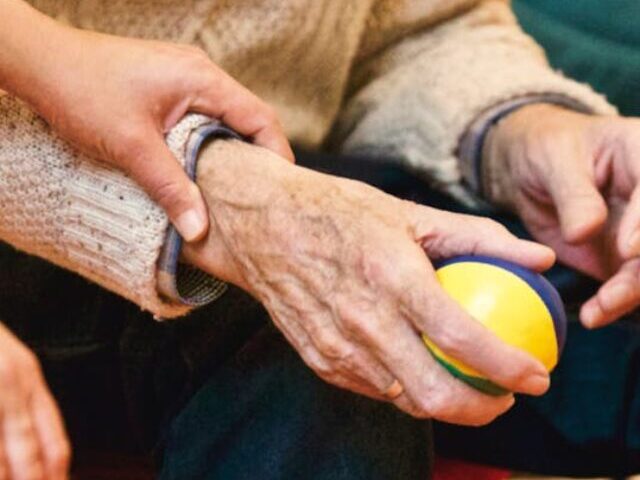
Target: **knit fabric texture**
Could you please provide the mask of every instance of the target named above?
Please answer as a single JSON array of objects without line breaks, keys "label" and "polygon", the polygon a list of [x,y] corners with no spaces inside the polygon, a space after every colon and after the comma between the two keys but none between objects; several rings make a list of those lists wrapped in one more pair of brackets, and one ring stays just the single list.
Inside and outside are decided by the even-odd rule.
[{"label": "knit fabric texture", "polygon": [[[596,114],[615,115],[615,109],[588,87],[572,81],[551,70],[541,49],[519,29],[506,0],[31,0],[32,5],[68,24],[113,34],[193,44],[204,49],[215,62],[276,109],[292,142],[310,148],[326,145],[343,152],[396,158],[439,188],[470,202],[455,154],[461,137],[481,112],[510,99],[533,94],[560,94],[574,99]],[[166,215],[126,176],[79,154],[58,138],[21,103],[4,96],[0,101],[0,239],[74,271],[128,298],[159,316],[172,317],[188,312],[188,306],[165,303],[156,293],[156,262],[168,225]],[[179,160],[189,132],[201,117],[188,117],[166,139]]]},{"label": "knit fabric texture", "polygon": [[[156,266],[168,226],[167,216],[134,182],[117,170],[79,153],[50,131],[47,125],[18,100],[4,94],[0,101],[0,238],[25,252],[42,257],[62,267],[72,270],[135,303],[161,317],[176,317],[189,311],[185,305],[170,303],[158,295],[156,287]],[[167,135],[167,143],[178,160],[184,162],[184,148],[191,131],[210,120],[206,116],[188,115]]]}]

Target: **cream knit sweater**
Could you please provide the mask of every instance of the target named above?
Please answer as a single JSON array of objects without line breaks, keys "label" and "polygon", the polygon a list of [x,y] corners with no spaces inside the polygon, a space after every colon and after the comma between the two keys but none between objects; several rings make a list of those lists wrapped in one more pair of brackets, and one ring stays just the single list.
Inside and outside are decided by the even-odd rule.
[{"label": "cream knit sweater", "polygon": [[[494,105],[524,95],[555,93],[570,97],[600,114],[614,114],[614,110],[601,96],[549,69],[541,49],[519,29],[506,1],[496,0],[32,0],[32,4],[49,15],[79,27],[121,35],[188,43],[202,47],[221,67],[277,108],[292,142],[315,149],[324,143],[338,150],[396,157],[440,188],[464,196],[455,154],[461,136],[477,116]],[[0,98],[0,239],[76,272],[133,301],[158,316],[171,317],[186,313],[186,306],[168,304],[156,292],[156,264],[167,227],[167,216],[126,176],[81,155],[51,133],[45,124],[18,101],[7,96]],[[200,116],[187,116],[166,139],[180,161],[190,131],[205,120]]]}]

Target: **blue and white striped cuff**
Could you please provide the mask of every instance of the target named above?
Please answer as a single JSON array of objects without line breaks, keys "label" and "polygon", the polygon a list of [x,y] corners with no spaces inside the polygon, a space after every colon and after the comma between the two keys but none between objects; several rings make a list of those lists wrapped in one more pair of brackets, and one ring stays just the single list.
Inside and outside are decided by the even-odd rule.
[{"label": "blue and white striped cuff", "polygon": [[483,112],[471,125],[459,143],[458,152],[459,163],[463,178],[472,191],[482,198],[484,193],[482,179],[482,156],[485,139],[491,128],[508,115],[527,105],[541,103],[553,104],[584,113],[592,113],[591,109],[577,100],[562,94],[548,93],[534,94],[512,99],[499,104]]},{"label": "blue and white striped cuff", "polygon": [[[192,266],[180,262],[180,256],[183,240],[173,225],[169,225],[163,248],[158,259],[157,272],[157,288],[159,293],[170,302],[196,307],[204,305],[213,301],[220,297],[226,290],[227,284]],[[190,179],[195,180],[197,167],[198,155],[205,141],[216,139],[233,138],[243,140],[241,136],[219,122],[214,121],[195,129],[190,135],[185,148],[185,170]]]}]

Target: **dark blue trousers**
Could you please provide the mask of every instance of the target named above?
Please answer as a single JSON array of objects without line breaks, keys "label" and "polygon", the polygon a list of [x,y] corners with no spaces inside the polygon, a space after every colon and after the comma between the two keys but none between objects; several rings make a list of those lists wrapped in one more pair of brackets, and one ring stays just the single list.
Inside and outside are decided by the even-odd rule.
[{"label": "dark blue trousers", "polygon": [[[520,397],[514,409],[486,428],[469,429],[416,420],[387,405],[344,392],[319,380],[302,362],[270,322],[263,308],[240,290],[232,289],[219,301],[180,320],[159,324],[134,306],[69,273],[1,245],[0,250],[0,318],[38,353],[51,387],[62,408],[78,457],[86,449],[155,450],[160,479],[368,479],[429,479],[434,452],[455,457],[542,473],[612,475],[640,471],[640,336],[631,318],[597,332],[584,331],[575,320],[578,305],[597,288],[593,282],[563,267],[555,267],[548,275],[561,292],[572,320],[563,361],[553,374],[551,391],[542,398]],[[426,187],[422,181],[384,161],[302,154],[298,162],[315,169],[362,180],[401,197],[440,208],[462,211],[462,207]],[[488,210],[474,212],[495,217],[521,236],[527,234],[516,220]]]}]

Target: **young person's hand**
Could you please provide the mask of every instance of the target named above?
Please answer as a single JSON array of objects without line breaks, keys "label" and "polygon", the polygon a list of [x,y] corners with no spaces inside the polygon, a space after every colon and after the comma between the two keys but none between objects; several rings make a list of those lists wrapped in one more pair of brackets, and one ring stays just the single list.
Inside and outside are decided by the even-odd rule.
[{"label": "young person's hand", "polygon": [[248,291],[266,307],[272,319],[308,365],[322,378],[336,385],[375,398],[393,401],[399,408],[415,416],[433,418],[454,423],[476,425],[489,422],[513,405],[513,396],[490,397],[457,380],[433,359],[419,335],[423,331],[444,351],[470,365],[499,385],[517,393],[542,394],[549,386],[548,374],[541,364],[521,350],[506,345],[465,312],[441,289],[430,261],[460,254],[486,254],[508,259],[539,271],[549,267],[555,259],[550,248],[516,238],[500,225],[487,219],[449,213],[400,200],[362,183],[315,172],[291,164],[263,149],[235,141],[216,141],[204,150],[199,161],[198,181],[209,207],[212,228],[205,242],[185,246],[184,256],[197,266]]},{"label": "young person's hand", "polygon": [[561,261],[604,282],[598,293],[583,305],[580,316],[585,326],[596,327],[611,322],[640,305],[640,239],[640,119],[590,116],[554,106],[539,104],[525,107],[509,116],[495,127],[489,135],[483,156],[486,193],[489,199],[510,208],[518,214],[536,239],[554,248]]},{"label": "young person's hand", "polygon": [[0,324],[0,480],[64,480],[68,478],[70,458],[70,447],[59,411],[42,375],[37,359],[4,325]]},{"label": "young person's hand", "polygon": [[208,228],[208,216],[199,190],[188,178],[165,144],[163,135],[188,112],[202,113],[221,120],[256,143],[293,161],[293,155],[274,111],[212,62],[202,50],[188,46],[112,36],[66,27],[30,8],[21,1],[15,0],[0,6],[3,21],[15,26],[0,34],[0,87],[28,102],[59,134],[82,150],[129,173],[166,212],[185,240],[192,241],[202,237]]}]

